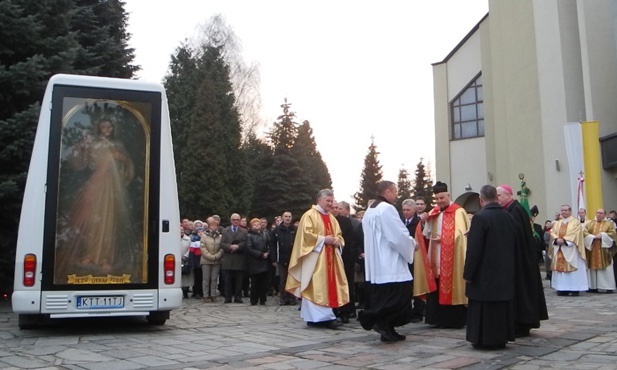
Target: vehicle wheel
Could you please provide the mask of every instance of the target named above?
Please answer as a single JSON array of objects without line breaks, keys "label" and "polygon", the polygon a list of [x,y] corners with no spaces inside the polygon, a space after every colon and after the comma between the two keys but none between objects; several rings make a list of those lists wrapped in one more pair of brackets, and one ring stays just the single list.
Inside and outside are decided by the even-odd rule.
[{"label": "vehicle wheel", "polygon": [[169,317],[169,311],[152,311],[146,318],[149,324],[154,325],[164,325],[166,321]]},{"label": "vehicle wheel", "polygon": [[37,328],[42,321],[44,317],[40,314],[19,314],[18,317],[18,324],[20,329],[23,330],[28,330]]}]

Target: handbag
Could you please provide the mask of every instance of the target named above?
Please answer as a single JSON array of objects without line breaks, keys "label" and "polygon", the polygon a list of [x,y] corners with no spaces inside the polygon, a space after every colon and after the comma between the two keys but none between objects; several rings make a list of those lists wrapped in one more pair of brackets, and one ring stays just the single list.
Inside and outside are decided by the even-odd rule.
[{"label": "handbag", "polygon": [[184,275],[189,275],[190,273],[190,267],[188,263],[189,262],[184,262],[181,266],[181,274]]}]

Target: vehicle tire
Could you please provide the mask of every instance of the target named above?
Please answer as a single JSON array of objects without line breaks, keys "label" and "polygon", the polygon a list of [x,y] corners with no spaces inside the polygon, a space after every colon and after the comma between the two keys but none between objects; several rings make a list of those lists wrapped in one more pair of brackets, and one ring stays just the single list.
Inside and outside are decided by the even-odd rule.
[{"label": "vehicle tire", "polygon": [[18,324],[20,329],[23,330],[28,330],[37,328],[41,323],[43,319],[43,315],[39,314],[19,314],[18,317]]},{"label": "vehicle tire", "polygon": [[149,324],[154,325],[164,325],[166,321],[169,317],[169,311],[151,311],[149,315],[146,318]]}]

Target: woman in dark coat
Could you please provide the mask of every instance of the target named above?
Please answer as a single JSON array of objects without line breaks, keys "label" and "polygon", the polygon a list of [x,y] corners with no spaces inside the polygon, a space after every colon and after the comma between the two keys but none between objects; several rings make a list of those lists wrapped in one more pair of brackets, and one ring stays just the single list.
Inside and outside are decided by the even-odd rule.
[{"label": "woman in dark coat", "polygon": [[250,301],[251,305],[256,305],[259,300],[260,305],[265,305],[269,278],[270,267],[272,263],[269,254],[269,244],[267,238],[267,234],[261,231],[261,221],[254,217],[250,222],[250,229],[247,235],[246,245],[247,255],[247,267],[251,283],[250,294]]}]

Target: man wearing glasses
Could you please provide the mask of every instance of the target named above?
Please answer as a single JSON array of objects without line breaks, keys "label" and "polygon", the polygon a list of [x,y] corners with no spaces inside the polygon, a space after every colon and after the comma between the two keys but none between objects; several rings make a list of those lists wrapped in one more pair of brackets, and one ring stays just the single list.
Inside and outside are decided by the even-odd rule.
[{"label": "man wearing glasses", "polygon": [[235,303],[242,303],[242,298],[243,278],[246,267],[245,244],[246,244],[247,230],[239,226],[241,218],[239,214],[235,213],[231,217],[231,226],[226,227],[222,232],[221,246],[224,251],[222,262],[223,275],[224,277],[225,303],[231,303],[233,297]]}]

